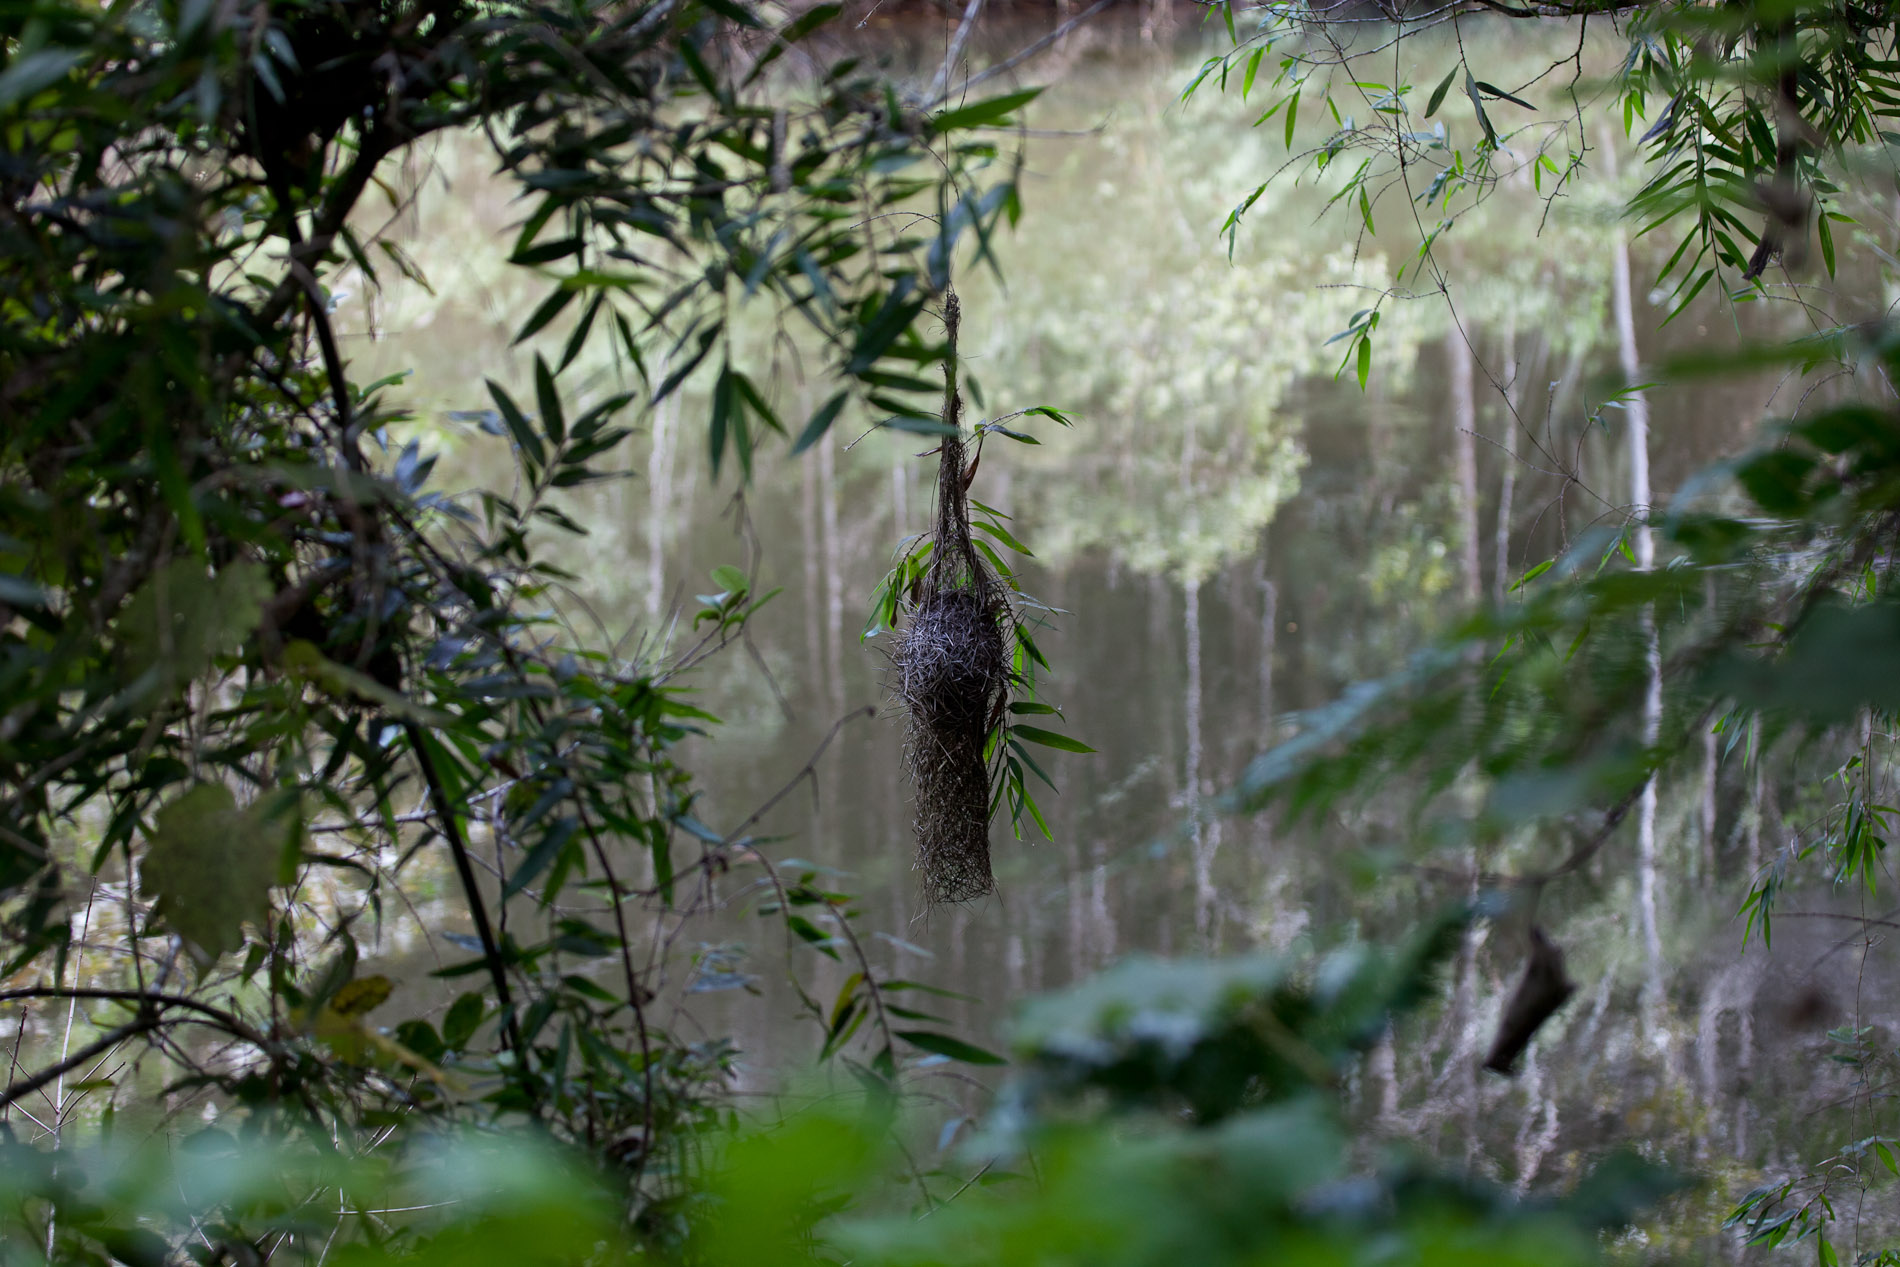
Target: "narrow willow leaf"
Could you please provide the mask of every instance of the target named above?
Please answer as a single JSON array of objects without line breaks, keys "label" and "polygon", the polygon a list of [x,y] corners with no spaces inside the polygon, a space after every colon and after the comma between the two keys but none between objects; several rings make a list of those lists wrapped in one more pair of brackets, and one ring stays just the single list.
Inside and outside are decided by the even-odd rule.
[{"label": "narrow willow leaf", "polygon": [[805,451],[825,435],[850,397],[848,391],[839,391],[813,414],[792,448],[791,453],[795,456]]},{"label": "narrow willow leaf", "polygon": [[501,416],[520,449],[537,466],[545,465],[545,452],[540,439],[529,425],[524,415],[506,391],[491,379],[486,384]]},{"label": "narrow willow leaf", "polygon": [[1081,741],[1071,737],[1029,726],[1017,724],[1011,727],[1012,733],[1017,737],[1052,748],[1075,753],[1092,753],[1097,751]]},{"label": "narrow willow leaf", "polygon": [[534,336],[555,319],[577,296],[577,291],[562,288],[557,290],[538,306],[514,338],[513,343],[517,345]]},{"label": "narrow willow leaf", "polygon": [[1015,110],[1035,99],[1042,92],[1040,87],[1010,93],[939,113],[930,120],[931,130],[939,135],[953,130],[1000,124]]},{"label": "narrow willow leaf", "polygon": [[896,1031],[896,1036],[928,1053],[975,1065],[998,1066],[1008,1063],[1003,1057],[951,1036],[930,1031],[913,1030],[909,1031]]},{"label": "narrow willow leaf", "polygon": [[1255,49],[1247,61],[1243,77],[1242,88],[1243,102],[1247,99],[1256,77],[1257,72],[1267,48],[1263,46]]}]

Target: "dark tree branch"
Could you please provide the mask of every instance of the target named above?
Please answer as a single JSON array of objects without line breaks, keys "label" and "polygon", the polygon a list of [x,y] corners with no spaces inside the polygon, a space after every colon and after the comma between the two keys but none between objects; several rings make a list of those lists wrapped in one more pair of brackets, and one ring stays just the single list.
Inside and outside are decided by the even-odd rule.
[{"label": "dark tree branch", "polygon": [[12,1084],[0,1096],[0,1110],[37,1091],[74,1069],[86,1064],[129,1038],[158,1026],[161,1022],[156,1011],[146,1013],[108,1033],[58,1062]]},{"label": "dark tree branch", "polygon": [[92,1000],[129,1002],[155,1008],[178,1008],[198,1013],[219,1027],[255,1046],[267,1049],[274,1045],[273,1040],[228,1011],[186,996],[147,990],[46,986],[0,991],[0,1003],[27,999]]},{"label": "dark tree branch", "polygon": [[405,721],[404,727],[452,856],[464,891],[502,1014],[508,1045],[517,1055],[519,1070],[525,1074],[527,1053],[522,1040],[502,955],[493,931],[461,831],[454,806],[449,799],[420,727],[414,721]]}]

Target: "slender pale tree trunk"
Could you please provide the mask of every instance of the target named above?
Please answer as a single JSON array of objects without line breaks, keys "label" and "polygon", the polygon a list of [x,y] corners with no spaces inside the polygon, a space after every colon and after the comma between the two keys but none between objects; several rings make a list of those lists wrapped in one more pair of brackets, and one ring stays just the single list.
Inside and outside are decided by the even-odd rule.
[{"label": "slender pale tree trunk", "polygon": [[[1258,746],[1263,751],[1277,743],[1274,667],[1277,633],[1277,587],[1268,572],[1267,552],[1264,542],[1256,556],[1255,580],[1259,596],[1260,614],[1258,713]],[[1255,837],[1262,857],[1272,848],[1274,841],[1274,821],[1270,811],[1253,815]]]},{"label": "slender pale tree trunk", "polygon": [[824,648],[821,614],[821,575],[822,549],[819,537],[817,459],[816,452],[807,451],[801,461],[800,527],[804,581],[805,639],[810,682],[814,700],[822,695]]},{"label": "slender pale tree trunk", "polygon": [[1505,330],[1505,358],[1503,368],[1506,385],[1505,411],[1501,440],[1503,458],[1495,536],[1494,595],[1497,602],[1502,603],[1511,582],[1510,549],[1518,449],[1518,432],[1520,428],[1519,405],[1523,396],[1515,324],[1511,323]]},{"label": "slender pale tree trunk", "polygon": [[1186,749],[1183,802],[1190,819],[1190,852],[1193,866],[1196,900],[1196,931],[1204,946],[1212,940],[1215,897],[1212,875],[1214,856],[1219,842],[1215,824],[1201,821],[1202,739],[1202,647],[1198,580],[1190,580],[1184,588],[1184,637],[1186,645],[1187,676],[1184,703],[1186,718]]},{"label": "slender pale tree trunk", "polygon": [[826,676],[833,713],[841,713],[843,709],[844,687],[842,675],[843,607],[843,572],[842,545],[839,532],[836,445],[828,435],[817,444],[821,527],[824,568]]},{"label": "slender pale tree trunk", "polygon": [[1080,980],[1087,972],[1087,956],[1089,940],[1086,881],[1083,856],[1079,844],[1071,834],[1066,844],[1067,878],[1066,892],[1068,924],[1069,975],[1071,981]]},{"label": "slender pale tree trunk", "polygon": [[1099,836],[1090,845],[1090,860],[1092,864],[1090,876],[1091,918],[1095,935],[1096,963],[1106,963],[1115,956],[1118,939],[1116,921],[1109,899],[1109,893],[1106,844]]},{"label": "slender pale tree trunk", "polygon": [[[1698,807],[1701,881],[1705,887],[1713,882],[1716,870],[1718,815],[1717,795],[1719,775],[1719,756],[1718,737],[1705,721],[1701,744],[1700,797]],[[1714,587],[1712,582],[1708,586],[1709,600],[1712,607],[1714,600]]]},{"label": "slender pale tree trunk", "polygon": [[[1558,455],[1556,462],[1560,469],[1568,465],[1568,459],[1562,456],[1571,452],[1573,442],[1563,437],[1563,428],[1576,399],[1586,358],[1586,345],[1580,340],[1572,347],[1555,387],[1547,402],[1542,428],[1544,456]],[[1560,543],[1559,550],[1569,547],[1570,522],[1567,502],[1560,500],[1555,521]]]},{"label": "slender pale tree trunk", "polygon": [[1375,1090],[1378,1096],[1378,1113],[1381,1124],[1389,1128],[1396,1125],[1399,1113],[1400,1091],[1394,1039],[1389,1027],[1379,1038],[1366,1057],[1367,1078],[1373,1085],[1367,1088],[1369,1093]]},{"label": "slender pale tree trunk", "polygon": [[1474,605],[1482,595],[1478,516],[1478,498],[1475,453],[1476,412],[1472,353],[1459,326],[1455,323],[1446,338],[1453,416],[1452,454],[1464,600]]},{"label": "slender pale tree trunk", "polygon": [[1031,934],[1025,941],[1026,959],[1026,988],[1031,991],[1038,991],[1048,987],[1045,953],[1048,948],[1048,939],[1042,935],[1040,929],[1032,927]]},{"label": "slender pale tree trunk", "polygon": [[[1173,606],[1175,589],[1165,574],[1152,572],[1146,579],[1146,621],[1145,644],[1153,663],[1171,665],[1179,662],[1175,658]],[[1161,750],[1157,756],[1170,782],[1170,804],[1178,806],[1187,805],[1187,794],[1182,785],[1173,785],[1179,752],[1175,746],[1179,739],[1174,706],[1179,698],[1170,687],[1153,693],[1153,732],[1158,738]],[[1175,952],[1173,896],[1181,890],[1181,878],[1171,861],[1168,871],[1168,908],[1159,920],[1156,931],[1156,949],[1163,955]]]},{"label": "slender pale tree trunk", "polygon": [[[1447,1119],[1459,1119],[1466,1172],[1475,1174],[1479,1159],[1481,1137],[1478,1124],[1482,1091],[1479,1079],[1482,1037],[1480,1031],[1479,956],[1486,929],[1476,923],[1467,927],[1461,940],[1447,1030],[1449,1066],[1454,1072],[1447,1089],[1453,1102]],[[1467,860],[1471,875],[1478,876],[1478,853],[1474,847]],[[1476,898],[1477,883],[1475,877],[1468,898]]]},{"label": "slender pale tree trunk", "polygon": [[[1644,1018],[1652,1036],[1656,1033],[1662,973],[1662,959],[1658,921],[1656,816],[1657,812],[1657,780],[1652,774],[1641,791],[1637,807],[1637,917],[1646,965]],[[1635,390],[1625,398],[1627,453],[1630,473],[1629,500],[1632,519],[1630,542],[1638,571],[1649,571],[1654,567],[1654,541],[1650,524],[1651,500],[1648,442],[1649,415],[1646,392]],[[1628,242],[1620,224],[1613,237],[1612,305],[1623,377],[1632,385],[1640,382],[1640,363],[1635,332]],[[1649,666],[1642,713],[1642,742],[1649,748],[1659,742],[1662,711],[1661,651],[1653,609],[1644,609],[1641,625]]]},{"label": "slender pale tree trunk", "polygon": [[[1751,753],[1752,775],[1750,786],[1750,805],[1744,834],[1745,848],[1745,873],[1751,884],[1762,863],[1762,842],[1767,804],[1763,754],[1758,747]],[[1760,744],[1760,723],[1757,718],[1750,723],[1754,729],[1752,738],[1755,745]]]},{"label": "slender pale tree trunk", "polygon": [[1738,1014],[1736,1069],[1738,1092],[1735,1098],[1734,1156],[1746,1164],[1749,1150],[1749,1125],[1753,1111],[1753,1102],[1748,1092],[1752,1084],[1755,1047],[1754,1013],[1755,999],[1752,995]]},{"label": "slender pale tree trunk", "polygon": [[1256,557],[1255,580],[1260,602],[1260,621],[1258,695],[1258,743],[1263,749],[1272,745],[1276,739],[1274,683],[1274,663],[1277,635],[1277,588],[1268,571],[1267,555],[1264,543]]},{"label": "slender pale tree trunk", "polygon": [[1557,1096],[1544,1085],[1546,1081],[1537,1049],[1534,1045],[1526,1054],[1524,1070],[1521,1078],[1525,1107],[1515,1146],[1516,1177],[1513,1184],[1514,1192],[1520,1197],[1525,1195],[1536,1178],[1544,1162],[1558,1142],[1560,1122]]},{"label": "slender pale tree trunk", "polygon": [[[649,620],[656,628],[661,618],[665,599],[665,551],[668,522],[671,515],[674,471],[674,437],[679,409],[679,396],[675,395],[663,403],[655,413],[648,467],[649,510],[647,539],[648,549],[648,582],[646,603]],[[666,362],[662,360],[658,373],[665,376]]]},{"label": "slender pale tree trunk", "polygon": [[905,464],[903,451],[899,450],[893,455],[891,463],[891,484],[893,527],[893,544],[909,534],[909,480],[908,469]]}]

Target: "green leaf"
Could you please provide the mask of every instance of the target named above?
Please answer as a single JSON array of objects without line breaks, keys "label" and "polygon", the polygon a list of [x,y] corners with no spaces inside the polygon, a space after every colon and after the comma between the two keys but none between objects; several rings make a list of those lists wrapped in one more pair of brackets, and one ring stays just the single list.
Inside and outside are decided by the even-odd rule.
[{"label": "green leaf", "polygon": [[747,76],[747,85],[757,80],[761,73],[795,44],[819,27],[837,18],[842,11],[842,4],[830,2],[816,5],[798,16],[779,31],[771,47],[763,53]]},{"label": "green leaf", "polygon": [[1435,88],[1430,96],[1423,116],[1427,119],[1431,118],[1441,106],[1456,76],[1458,68],[1454,67],[1446,75]]},{"label": "green leaf", "polygon": [[1034,557],[1033,553],[999,525],[985,520],[976,520],[970,526],[995,538],[1014,551],[1027,557]]},{"label": "green leaf", "polygon": [[793,446],[791,453],[795,457],[809,448],[828,431],[849,398],[849,391],[840,391],[815,412]]},{"label": "green leaf", "polygon": [[330,1010],[340,1016],[350,1017],[363,1015],[381,1005],[392,993],[395,984],[386,976],[375,975],[352,980],[341,987],[331,999],[329,1005]]},{"label": "green leaf", "polygon": [[1552,568],[1557,561],[1555,556],[1544,560],[1527,570],[1511,587],[1513,592],[1519,590]]},{"label": "green leaf", "polygon": [[789,914],[786,918],[787,924],[795,934],[821,952],[834,959],[840,958],[831,943],[835,940],[818,928],[803,916]]},{"label": "green leaf", "polygon": [[1265,45],[1255,49],[1248,59],[1243,76],[1242,87],[1243,102],[1246,100],[1254,83],[1258,69],[1266,51]]},{"label": "green leaf", "polygon": [[699,0],[705,7],[743,28],[756,28],[761,25],[756,13],[733,0]]},{"label": "green leaf", "polygon": [[506,391],[491,379],[486,379],[486,384],[501,416],[520,449],[537,466],[545,466],[546,456],[540,439],[529,425],[524,415]]},{"label": "green leaf", "polygon": [[582,351],[594,323],[605,302],[606,294],[603,290],[593,296],[581,318],[575,325],[565,345],[557,372],[563,371],[574,362]]},{"label": "green leaf", "polygon": [[566,432],[564,415],[559,395],[555,387],[552,375],[544,359],[538,353],[535,358],[535,377],[537,400],[545,433],[551,445],[557,448],[564,443]]},{"label": "green leaf", "polygon": [[708,433],[709,458],[712,475],[716,478],[719,472],[732,420],[731,368],[728,361],[721,368],[712,392],[712,410]]},{"label": "green leaf", "polygon": [[563,287],[556,290],[545,299],[530,316],[512,341],[517,346],[541,331],[572,302],[580,292]]},{"label": "green leaf", "polygon": [[[578,825],[572,817],[564,817],[555,821],[529,851],[519,866],[509,878],[501,894],[504,901],[521,892],[547,869],[573,841]],[[557,895],[550,885],[541,894],[541,903],[544,907]]]},{"label": "green leaf", "polygon": [[230,789],[219,783],[198,783],[164,806],[155,817],[150,847],[140,875],[141,891],[156,898],[155,914],[204,955],[212,959],[243,944],[242,922],[248,920],[261,925],[269,914],[269,887],[284,880],[287,864],[293,866],[302,842],[302,823],[295,796],[268,797],[240,810]]},{"label": "green leaf", "polygon": [[995,1066],[1007,1064],[1003,1057],[951,1036],[929,1031],[913,1030],[909,1031],[895,1031],[896,1036],[926,1052],[969,1064]]},{"label": "green leaf", "polygon": [[732,376],[732,387],[753,414],[773,430],[784,435],[784,428],[776,413],[747,375],[736,370]]},{"label": "green leaf", "polygon": [[926,1023],[950,1024],[947,1019],[936,1015],[890,1003],[886,1003],[883,1010],[888,1014],[902,1019]]},{"label": "green leaf", "polygon": [[742,594],[749,589],[749,580],[743,571],[731,565],[720,565],[712,570],[711,577],[715,584],[728,595]]},{"label": "green leaf", "polygon": [[1873,1145],[1876,1154],[1881,1162],[1894,1174],[1900,1175],[1900,1163],[1897,1163],[1894,1154],[1885,1142],[1876,1139]]},{"label": "green leaf", "polygon": [[1473,106],[1478,121],[1487,139],[1495,149],[1497,142],[1497,134],[1484,108],[1477,82],[1467,69],[1465,84],[1467,95]]},{"label": "green leaf", "polygon": [[1367,385],[1372,361],[1371,343],[1369,338],[1362,337],[1358,343],[1356,358],[1356,372],[1358,383],[1363,392]]},{"label": "green leaf", "polygon": [[883,982],[881,988],[886,994],[908,990],[914,990],[924,993],[971,1003],[976,1003],[981,1001],[978,997],[922,982],[899,979],[894,979]]},{"label": "green leaf", "polygon": [[1096,750],[1080,741],[1070,737],[1030,726],[1015,724],[1010,727],[1012,736],[1045,746],[1074,753],[1092,753]]},{"label": "green leaf", "polygon": [[0,110],[8,109],[58,82],[86,58],[83,50],[43,49],[15,57],[0,75]]},{"label": "green leaf", "polygon": [[457,1050],[464,1049],[472,1038],[486,1015],[486,1006],[481,992],[470,992],[459,996],[450,1007],[442,1025],[441,1038],[448,1048]]},{"label": "green leaf", "polygon": [[519,247],[507,260],[511,265],[532,267],[579,253],[585,247],[585,239],[576,235],[531,246]]},{"label": "green leaf", "polygon": [[396,1041],[410,1052],[429,1062],[438,1061],[446,1050],[445,1044],[433,1026],[423,1020],[407,1020],[397,1026],[395,1033]]},{"label": "green leaf", "polygon": [[1476,86],[1482,92],[1494,98],[1509,101],[1525,109],[1535,111],[1536,107],[1527,101],[1484,81],[1478,81]]},{"label": "green leaf", "polygon": [[236,651],[256,629],[271,591],[269,576],[261,563],[235,561],[212,576],[199,558],[183,558],[163,565],[137,590],[118,617],[118,628],[126,653],[128,671],[135,677],[154,671],[160,689],[168,689],[192,680],[209,670],[217,657]]},{"label": "green leaf", "polygon": [[991,98],[937,114],[930,121],[931,130],[939,135],[954,130],[995,124],[1002,121],[1012,112],[1039,96],[1042,88],[1031,88]]},{"label": "green leaf", "polygon": [[50,596],[42,586],[26,577],[8,573],[0,573],[0,602],[16,607],[44,608],[50,603]]},{"label": "green leaf", "polygon": [[938,419],[914,416],[903,416],[899,415],[884,419],[877,425],[881,428],[928,436],[947,436],[956,434],[956,428]]}]

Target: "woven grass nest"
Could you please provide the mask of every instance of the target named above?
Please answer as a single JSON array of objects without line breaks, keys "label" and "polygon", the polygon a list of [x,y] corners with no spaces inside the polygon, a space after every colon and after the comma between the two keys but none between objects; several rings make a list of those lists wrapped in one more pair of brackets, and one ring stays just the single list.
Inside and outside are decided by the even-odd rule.
[{"label": "woven grass nest", "polygon": [[[1004,636],[1007,607],[1003,584],[971,543],[963,437],[947,435],[939,452],[939,477],[929,567],[908,599],[893,653],[891,692],[908,716],[904,760],[914,794],[917,862],[924,898],[931,904],[962,902],[985,896],[996,890],[990,862],[989,833],[992,780],[983,750],[1010,688],[1010,661]],[[951,294],[945,312],[951,347],[943,422],[958,428],[961,407],[955,381],[956,297]]]}]

